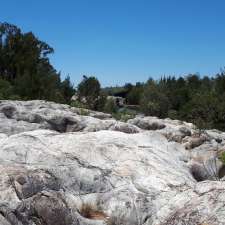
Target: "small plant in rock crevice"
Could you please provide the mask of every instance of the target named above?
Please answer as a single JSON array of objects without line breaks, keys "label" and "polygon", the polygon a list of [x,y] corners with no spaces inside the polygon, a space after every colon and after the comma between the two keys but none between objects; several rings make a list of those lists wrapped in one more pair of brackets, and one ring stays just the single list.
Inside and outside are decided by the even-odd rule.
[{"label": "small plant in rock crevice", "polygon": [[225,152],[222,152],[219,157],[219,158],[225,166]]},{"label": "small plant in rock crevice", "polygon": [[104,212],[103,212],[96,206],[92,204],[88,203],[83,203],[80,209],[79,210],[80,215],[81,215],[86,218],[88,219],[95,220],[106,220],[107,216]]}]

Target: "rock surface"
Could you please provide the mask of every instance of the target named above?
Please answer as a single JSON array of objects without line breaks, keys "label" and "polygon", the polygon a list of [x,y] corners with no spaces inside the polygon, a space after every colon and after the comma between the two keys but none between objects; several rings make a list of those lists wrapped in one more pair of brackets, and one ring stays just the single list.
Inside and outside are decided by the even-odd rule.
[{"label": "rock surface", "polygon": [[107,114],[85,111],[63,105],[38,100],[25,102],[19,101],[0,101],[0,224],[5,225],[90,225],[207,225],[225,225],[225,183],[224,178],[225,170],[223,165],[218,158],[220,153],[225,151],[225,133],[214,130],[199,132],[192,124],[168,119],[163,120],[153,117],[138,117],[125,123],[114,120]]}]

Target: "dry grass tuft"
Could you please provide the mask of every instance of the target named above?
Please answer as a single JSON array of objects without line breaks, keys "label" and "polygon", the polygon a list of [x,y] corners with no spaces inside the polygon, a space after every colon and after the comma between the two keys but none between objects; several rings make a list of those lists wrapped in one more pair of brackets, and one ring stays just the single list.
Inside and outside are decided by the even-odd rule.
[{"label": "dry grass tuft", "polygon": [[107,219],[107,215],[103,212],[98,209],[93,205],[85,203],[86,204],[83,204],[80,210],[79,209],[79,213],[84,217],[92,220],[103,220]]}]

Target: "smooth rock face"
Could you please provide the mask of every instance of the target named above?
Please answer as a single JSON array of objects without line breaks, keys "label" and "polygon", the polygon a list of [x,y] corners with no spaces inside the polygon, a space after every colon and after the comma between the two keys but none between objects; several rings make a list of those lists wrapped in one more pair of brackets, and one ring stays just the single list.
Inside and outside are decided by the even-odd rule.
[{"label": "smooth rock face", "polygon": [[[223,176],[225,170],[218,158],[219,154],[225,150],[225,134],[214,130],[202,133],[197,131],[192,124],[168,119],[161,120],[154,117],[139,117],[126,123],[116,121],[108,116],[101,115],[101,119],[94,117],[95,112],[91,112],[88,116],[80,115],[79,110],[68,106],[42,101],[30,101],[26,102],[12,101],[1,101],[0,106],[0,224],[7,225],[104,225],[225,225],[225,183]],[[156,129],[150,130],[151,124],[158,124]]]}]

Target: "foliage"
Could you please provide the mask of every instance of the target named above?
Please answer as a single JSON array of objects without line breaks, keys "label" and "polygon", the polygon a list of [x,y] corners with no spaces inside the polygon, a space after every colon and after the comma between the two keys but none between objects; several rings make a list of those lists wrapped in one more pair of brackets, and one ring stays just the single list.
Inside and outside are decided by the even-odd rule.
[{"label": "foliage", "polygon": [[225,130],[225,90],[225,72],[222,70],[220,74],[213,78],[205,77],[201,78],[195,74],[177,78],[173,77],[164,77],[157,81],[149,79],[144,86],[142,91],[140,105],[142,110],[146,115],[157,116],[161,118],[169,117],[173,119],[179,119],[195,123],[200,129],[212,128],[216,128],[221,130]]},{"label": "foliage", "polygon": [[[159,80],[154,80],[150,78],[146,83],[136,83],[136,85],[126,84],[122,87],[117,87],[105,88],[104,91],[110,95],[114,93],[114,96],[125,97],[128,106],[137,106],[138,110],[136,111],[152,116],[156,116],[162,118],[171,117],[169,118],[184,120],[196,124],[201,131],[207,128],[216,128],[221,130],[225,130],[225,81],[225,73],[222,69],[221,73],[211,78],[206,76],[201,79],[199,75],[191,74],[185,77],[163,77]],[[112,114],[114,118],[125,121],[134,116],[132,113],[123,111],[117,106],[113,100],[106,100],[106,94],[105,97],[105,101],[98,101],[102,103],[101,110]],[[98,79],[92,77],[92,85],[86,85],[86,89],[89,94],[86,93],[87,96],[88,108],[97,109],[96,104],[97,101],[101,92],[100,85],[97,80]],[[89,78],[86,77],[82,85],[84,85]]]},{"label": "foliage", "polygon": [[144,84],[138,83],[137,82],[135,86],[132,86],[132,87],[129,92],[128,92],[126,97],[127,101],[128,104],[131,105],[138,105],[140,104],[143,91],[144,86],[142,85]]},{"label": "foliage", "polygon": [[171,119],[177,119],[178,116],[178,112],[175,110],[172,109],[168,111],[168,117]]},{"label": "foliage", "polygon": [[89,111],[87,109],[81,108],[80,109],[79,114],[83,116],[88,116],[89,115]]},{"label": "foliage", "polygon": [[104,107],[104,112],[109,113],[116,113],[118,109],[118,107],[115,102],[112,98],[108,98],[110,99],[107,99],[105,104]]},{"label": "foliage", "polygon": [[0,99],[10,99],[13,94],[13,88],[11,84],[9,84],[11,83],[7,81],[0,78]]},{"label": "foliage", "polygon": [[97,78],[96,78],[92,76],[91,77],[83,76],[83,79],[78,86],[77,91],[79,103],[80,101],[85,107],[90,109],[93,110],[103,111],[104,109],[107,97],[105,93],[101,90],[101,86],[100,83]]},{"label": "foliage", "polygon": [[225,152],[222,152],[219,157],[219,158],[223,163],[225,166]]},{"label": "foliage", "polygon": [[100,111],[104,111],[105,106],[107,101],[107,97],[106,93],[101,90],[97,99],[95,102],[95,110]]},{"label": "foliage", "polygon": [[48,55],[54,52],[53,48],[46,43],[40,40],[31,32],[23,33],[20,28],[8,23],[0,23],[0,71],[1,85],[5,86],[0,88],[0,94],[1,98],[6,98],[35,99],[41,99],[50,100],[62,103],[69,103],[74,91],[73,87],[68,76],[62,83],[60,76],[56,71],[49,61]]},{"label": "foliage", "polygon": [[196,124],[200,128],[205,128],[203,127],[210,128],[214,128],[215,122],[216,124],[217,112],[217,105],[219,105],[218,99],[216,97],[213,93],[196,93],[189,102],[184,105],[181,109],[180,112],[181,118],[187,119],[187,120]]},{"label": "foliage", "polygon": [[170,103],[168,98],[160,89],[154,81],[148,81],[144,88],[141,101],[141,108],[144,113],[148,115],[153,116],[163,117],[167,116],[168,108],[169,110],[169,105]]},{"label": "foliage", "polygon": [[103,91],[109,96],[116,96],[120,93],[125,91],[124,87],[118,86],[114,86],[116,87],[107,87],[103,88]]},{"label": "foliage", "polygon": [[136,113],[126,109],[121,109],[123,110],[119,110],[116,112],[112,113],[112,115],[116,120],[120,120],[121,121],[126,122],[130,119],[133,119],[136,115]]},{"label": "foliage", "polygon": [[71,98],[74,94],[75,92],[69,76],[67,76],[64,81],[61,82],[61,90],[62,94],[64,97],[65,103],[69,103],[71,102]]},{"label": "foliage", "polygon": [[70,105],[72,107],[80,108],[79,109],[78,113],[79,115],[88,116],[89,114],[89,110],[87,109],[86,108],[85,104],[82,103],[76,100],[77,101],[72,101]]},{"label": "foliage", "polygon": [[86,107],[85,104],[81,103],[80,101],[76,100],[77,101],[72,101],[70,105],[72,107],[81,108],[85,108]]}]

